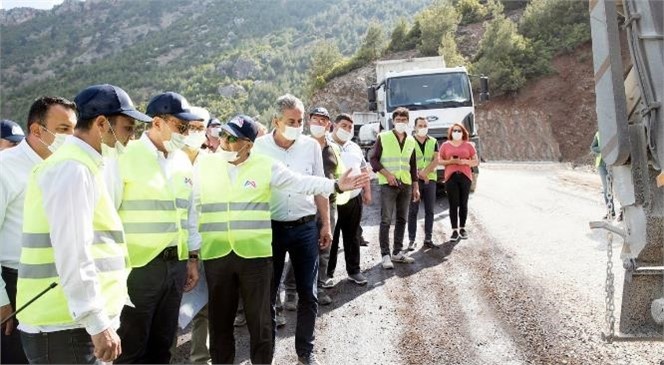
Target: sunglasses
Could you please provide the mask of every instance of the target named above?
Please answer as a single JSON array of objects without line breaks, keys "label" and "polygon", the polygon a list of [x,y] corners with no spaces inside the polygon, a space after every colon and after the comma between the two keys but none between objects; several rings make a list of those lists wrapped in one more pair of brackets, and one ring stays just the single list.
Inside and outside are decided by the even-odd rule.
[{"label": "sunglasses", "polygon": [[452,132],[461,132],[462,134],[462,130],[458,129],[453,129]]},{"label": "sunglasses", "polygon": [[237,137],[232,135],[224,131],[219,132],[219,136],[222,140],[223,139],[227,140],[227,142],[232,143],[236,143],[236,142],[241,139]]}]

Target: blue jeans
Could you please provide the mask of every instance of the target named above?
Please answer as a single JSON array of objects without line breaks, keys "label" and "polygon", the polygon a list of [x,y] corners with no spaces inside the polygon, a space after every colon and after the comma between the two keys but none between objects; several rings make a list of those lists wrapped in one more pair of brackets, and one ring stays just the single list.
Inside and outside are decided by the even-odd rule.
[{"label": "blue jeans", "polygon": [[315,323],[318,309],[317,286],[317,281],[319,265],[319,231],[315,220],[311,221],[297,226],[285,226],[275,222],[272,223],[273,239],[272,243],[273,253],[274,273],[272,289],[272,306],[273,338],[276,338],[276,300],[281,277],[283,272],[286,253],[289,255],[294,272],[298,301],[295,341],[296,354],[301,357],[307,356],[313,352]]},{"label": "blue jeans", "polygon": [[21,337],[26,356],[31,364],[97,364],[101,363],[94,355],[94,348],[91,337],[84,329],[73,329],[54,332],[44,332],[36,334],[21,332]]}]

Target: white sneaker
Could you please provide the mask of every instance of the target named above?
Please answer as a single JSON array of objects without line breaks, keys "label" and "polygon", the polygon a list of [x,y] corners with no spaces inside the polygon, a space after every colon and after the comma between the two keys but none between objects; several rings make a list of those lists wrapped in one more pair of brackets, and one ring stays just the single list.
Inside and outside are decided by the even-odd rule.
[{"label": "white sneaker", "polygon": [[385,269],[392,269],[394,268],[390,255],[384,255],[382,258],[382,267]]},{"label": "white sneaker", "polygon": [[393,262],[402,263],[414,263],[415,261],[415,259],[409,256],[408,256],[402,251],[397,254],[392,256],[392,260]]}]

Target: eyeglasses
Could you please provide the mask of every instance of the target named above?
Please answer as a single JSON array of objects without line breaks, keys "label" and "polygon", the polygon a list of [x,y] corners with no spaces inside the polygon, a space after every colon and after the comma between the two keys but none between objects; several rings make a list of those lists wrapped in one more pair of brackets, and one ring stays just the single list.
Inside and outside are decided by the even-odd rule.
[{"label": "eyeglasses", "polygon": [[189,132],[201,132],[206,130],[205,126],[203,125],[191,124],[193,123],[188,123],[188,128]]},{"label": "eyeglasses", "polygon": [[183,134],[189,130],[189,125],[188,123],[184,123],[180,121],[177,119],[167,119],[170,121],[176,126],[177,131],[181,134]]},{"label": "eyeglasses", "polygon": [[462,134],[462,130],[458,129],[453,129],[452,132],[461,132]]}]

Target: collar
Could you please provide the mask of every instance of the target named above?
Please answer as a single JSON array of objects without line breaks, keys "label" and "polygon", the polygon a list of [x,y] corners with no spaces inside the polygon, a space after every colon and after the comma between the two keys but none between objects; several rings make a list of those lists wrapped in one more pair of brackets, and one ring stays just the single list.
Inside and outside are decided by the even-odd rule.
[{"label": "collar", "polygon": [[163,152],[157,149],[157,148],[154,144],[150,139],[146,131],[141,136],[139,140],[140,140],[142,144],[143,142],[147,148],[157,157],[165,158],[165,156]]},{"label": "collar", "polygon": [[65,143],[70,144],[74,144],[80,148],[90,156],[93,160],[93,162],[99,166],[103,166],[103,160],[102,155],[86,142],[75,136],[71,135],[66,138]]},{"label": "collar", "polygon": [[[275,139],[274,137],[277,132],[276,128],[273,132],[268,135],[269,141],[277,148],[282,150],[287,151],[292,148],[297,144],[298,144],[300,140],[304,137],[306,137],[304,135],[300,135],[288,148],[283,148],[277,144]],[[317,140],[316,143],[318,143]]]},{"label": "collar", "polygon": [[36,164],[42,162],[43,160],[32,148],[27,142],[27,138],[24,138],[19,144],[16,148],[20,150],[27,156],[30,161]]}]

